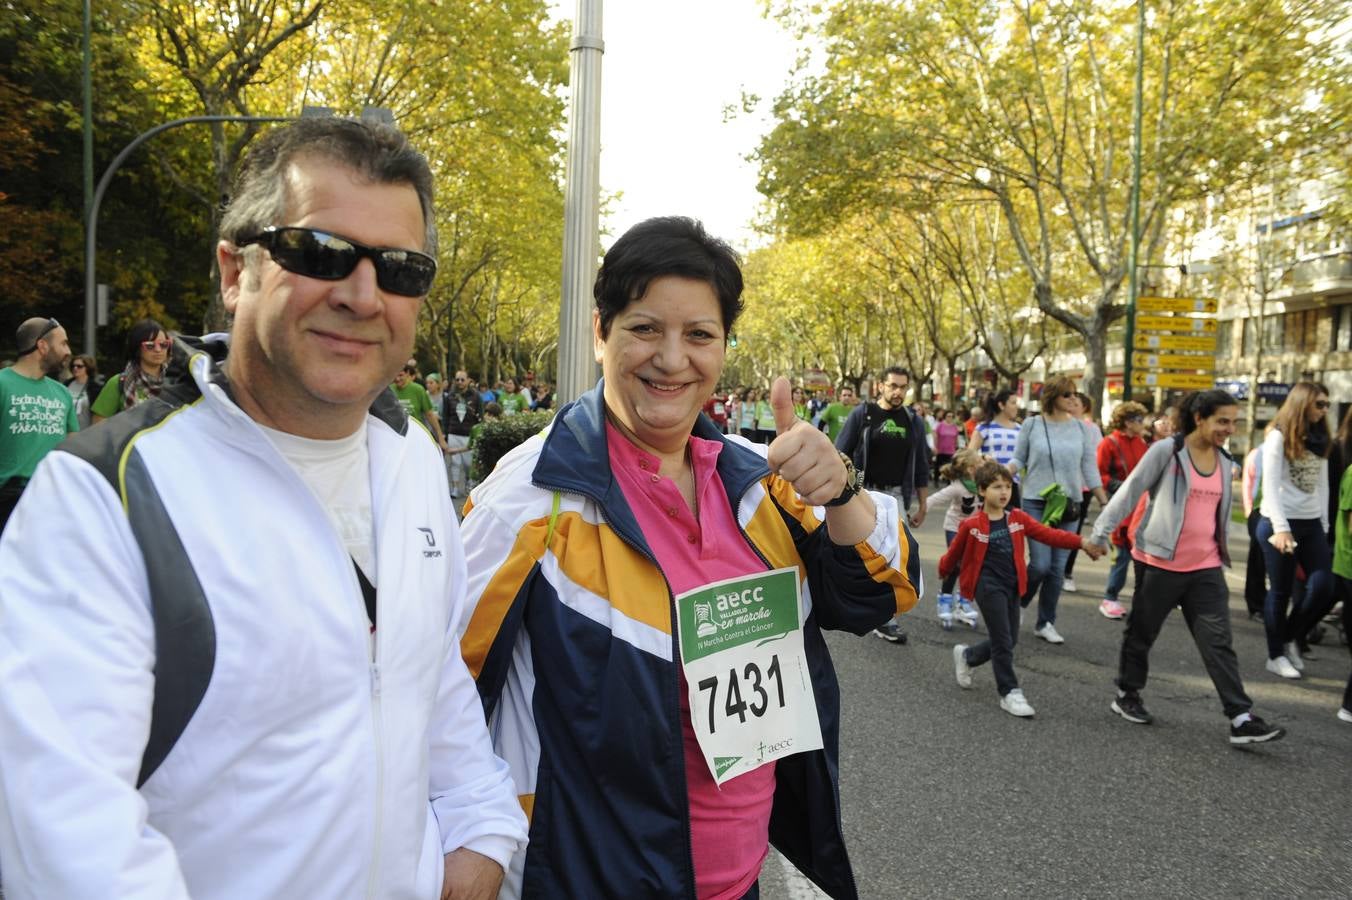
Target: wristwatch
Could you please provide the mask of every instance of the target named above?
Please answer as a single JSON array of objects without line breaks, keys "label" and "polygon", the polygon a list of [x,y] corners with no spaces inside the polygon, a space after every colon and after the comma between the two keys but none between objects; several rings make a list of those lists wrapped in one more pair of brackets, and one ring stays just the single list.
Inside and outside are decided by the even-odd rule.
[{"label": "wristwatch", "polygon": [[863,486],[863,474],[857,470],[851,458],[843,452],[838,453],[846,469],[846,482],[841,494],[835,498],[823,504],[826,508],[841,506],[847,503],[861,491]]}]

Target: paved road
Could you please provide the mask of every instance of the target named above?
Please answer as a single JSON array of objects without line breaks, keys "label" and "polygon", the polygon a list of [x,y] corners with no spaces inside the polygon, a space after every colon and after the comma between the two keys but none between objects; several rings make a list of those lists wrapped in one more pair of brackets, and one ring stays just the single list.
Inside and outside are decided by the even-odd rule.
[{"label": "paved road", "polygon": [[[835,634],[828,638],[841,681],[843,712],[841,757],[843,819],[862,898],[939,897],[1351,897],[1352,878],[1352,726],[1335,719],[1351,664],[1346,647],[1324,644],[1302,682],[1286,682],[1266,672],[1262,624],[1245,616],[1241,583],[1248,536],[1237,530],[1231,610],[1241,670],[1258,714],[1289,729],[1285,740],[1240,750],[1228,745],[1228,725],[1180,615],[1171,616],[1151,656],[1152,677],[1143,697],[1156,722],[1149,727],[1130,724],[1109,711],[1121,628],[1096,612],[1109,561],[1076,563],[1080,593],[1063,596],[1057,623],[1067,643],[1055,648],[1033,637],[1027,615],[1014,660],[1023,687],[1038,716],[1027,721],[1001,711],[989,666],[977,670],[974,690],[960,690],[953,680],[951,647],[974,637],[970,629],[943,632],[934,614],[935,564],[942,549],[941,516],[932,516],[918,533],[925,562],[926,596],[908,618],[909,645]],[[761,882],[765,900],[794,900],[820,896],[779,858],[770,859]]]}]

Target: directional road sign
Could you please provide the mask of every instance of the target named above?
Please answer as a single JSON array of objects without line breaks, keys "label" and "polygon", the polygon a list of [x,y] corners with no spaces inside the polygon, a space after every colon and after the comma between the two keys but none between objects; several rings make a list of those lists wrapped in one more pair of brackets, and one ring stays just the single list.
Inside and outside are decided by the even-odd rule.
[{"label": "directional road sign", "polygon": [[1203,355],[1191,355],[1164,353],[1158,354],[1138,351],[1133,354],[1133,367],[1146,370],[1173,369],[1195,370],[1199,369],[1214,371],[1216,364],[1215,356]]},{"label": "directional road sign", "polygon": [[1196,374],[1166,372],[1162,373],[1138,372],[1132,373],[1132,383],[1134,387],[1149,387],[1204,390],[1213,387],[1215,382],[1215,376],[1208,374],[1204,375]]},{"label": "directional road sign", "polygon": [[1188,313],[1195,312],[1199,313],[1216,314],[1218,306],[1217,301],[1213,298],[1183,298],[1139,297],[1136,306],[1138,312],[1174,313]]},{"label": "directional road sign", "polygon": [[1136,320],[1137,329],[1151,331],[1188,332],[1211,334],[1215,332],[1217,326],[1214,318],[1194,318],[1182,316],[1158,315],[1137,315]]},{"label": "directional road sign", "polygon": [[1188,350],[1215,353],[1217,341],[1215,334],[1202,335],[1143,334],[1137,333],[1134,339],[1134,347],[1139,350]]}]

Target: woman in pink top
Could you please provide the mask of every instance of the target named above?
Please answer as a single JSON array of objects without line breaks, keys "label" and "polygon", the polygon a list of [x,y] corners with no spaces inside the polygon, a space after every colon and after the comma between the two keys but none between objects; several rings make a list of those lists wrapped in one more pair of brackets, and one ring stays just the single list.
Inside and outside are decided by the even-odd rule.
[{"label": "woman in pink top", "polygon": [[1179,606],[1230,722],[1230,744],[1239,745],[1279,739],[1285,732],[1252,714],[1252,702],[1245,691],[1232,646],[1228,588],[1222,568],[1229,565],[1227,537],[1230,516],[1233,461],[1222,449],[1233,432],[1239,409],[1231,394],[1216,388],[1187,395],[1180,407],[1178,432],[1154,443],[1100,514],[1089,541],[1105,546],[1109,535],[1141,501],[1143,507],[1134,536],[1132,553],[1141,573],[1124,632],[1117,679],[1118,693],[1110,708],[1129,722],[1149,725],[1153,720],[1140,698],[1149,674],[1149,653],[1167,617]]},{"label": "woman in pink top", "polygon": [[951,461],[957,450],[958,437],[961,431],[960,427],[953,422],[953,415],[949,410],[940,409],[937,414],[937,422],[934,429],[934,443],[933,476],[934,480],[938,481],[940,469]]},{"label": "woman in pink top", "polygon": [[531,821],[530,842],[508,873],[508,893],[541,898],[664,897],[734,900],[753,896],[771,842],[830,895],[845,900],[859,896],[841,834],[838,784],[839,690],[821,631],[826,628],[864,633],[915,604],[919,557],[891,496],[865,492],[827,436],[795,416],[788,379],[778,378],[768,394],[773,413],[769,447],[719,432],[701,411],[723,374],[728,336],[741,309],[742,278],[734,252],[692,220],[673,217],[644,221],[623,235],[606,254],[595,284],[594,351],[604,377],[599,385],[559,411],[549,430],[513,450],[475,492],[463,526],[473,611],[461,647],[494,724],[494,747],[509,764]]}]

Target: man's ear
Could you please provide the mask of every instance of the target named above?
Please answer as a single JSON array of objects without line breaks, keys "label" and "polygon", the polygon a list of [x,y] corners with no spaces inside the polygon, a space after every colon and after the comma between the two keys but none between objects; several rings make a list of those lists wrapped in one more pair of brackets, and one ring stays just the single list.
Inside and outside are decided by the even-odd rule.
[{"label": "man's ear", "polygon": [[599,364],[603,361],[605,341],[601,332],[601,324],[599,311],[593,310],[594,361]]},{"label": "man's ear", "polygon": [[216,250],[220,279],[222,301],[226,311],[233,315],[236,309],[242,287],[241,283],[245,275],[245,263],[242,251],[226,240],[219,240]]}]

